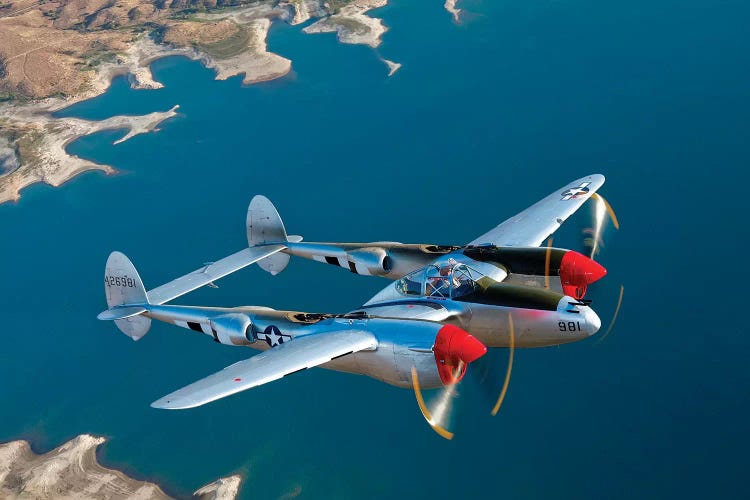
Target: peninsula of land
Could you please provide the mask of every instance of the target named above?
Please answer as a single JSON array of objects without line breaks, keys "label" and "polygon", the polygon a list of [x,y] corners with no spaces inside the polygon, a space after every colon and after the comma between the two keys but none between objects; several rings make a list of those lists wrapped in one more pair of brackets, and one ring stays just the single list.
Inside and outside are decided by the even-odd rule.
[{"label": "peninsula of land", "polygon": [[[127,74],[132,88],[153,89],[163,86],[151,74],[150,63],[161,57],[181,55],[198,60],[216,71],[217,80],[243,74],[243,84],[250,84],[282,77],[292,69],[290,60],[267,50],[266,37],[272,22],[283,21],[293,25],[310,22],[303,30],[306,34],[334,32],[340,42],[378,47],[387,28],[380,19],[369,15],[369,11],[387,5],[387,0],[49,0],[0,0],[0,203],[19,200],[21,189],[37,181],[57,186],[83,171],[95,169],[110,173],[115,172],[111,166],[97,164],[67,153],[66,146],[78,137],[100,130],[120,128],[130,130],[121,142],[139,133],[157,130],[158,124],[176,114],[175,110],[141,116],[121,116],[98,122],[52,116],[53,112],[105,92],[116,75]],[[382,58],[391,77],[402,64]],[[446,0],[444,6],[457,20],[456,0]]]},{"label": "peninsula of land", "polygon": [[[74,498],[83,500],[104,498],[117,499],[161,500],[171,498],[156,484],[131,478],[120,471],[103,467],[96,459],[96,449],[106,440],[101,437],[83,434],[40,456],[33,452],[27,441],[14,441],[0,445],[0,498],[15,498],[20,497],[40,499]],[[197,499],[208,500],[231,500],[237,496],[241,481],[239,476],[235,475],[226,478],[222,478],[199,489],[192,496]]]}]

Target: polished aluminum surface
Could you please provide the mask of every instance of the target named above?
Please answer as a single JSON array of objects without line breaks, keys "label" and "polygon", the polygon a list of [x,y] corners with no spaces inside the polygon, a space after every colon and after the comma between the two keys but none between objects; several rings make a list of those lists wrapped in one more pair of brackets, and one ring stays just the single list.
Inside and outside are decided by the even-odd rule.
[{"label": "polished aluminum surface", "polygon": [[563,222],[580,208],[590,196],[598,190],[605,182],[605,176],[598,174],[594,174],[574,181],[562,187],[543,199],[470,242],[469,245],[482,245],[489,244],[497,246],[539,246],[553,233],[558,229]]},{"label": "polished aluminum surface", "polygon": [[215,262],[210,263],[188,274],[148,291],[148,299],[151,304],[162,304],[196,289],[209,284],[227,275],[283,250],[285,246],[281,244],[275,244],[266,246],[247,248]]},{"label": "polished aluminum surface", "polygon": [[[449,323],[464,329],[488,347],[534,347],[554,345],[581,340],[599,331],[600,319],[588,305],[552,290],[519,286],[513,283],[532,281],[538,286],[539,276],[512,276],[504,283],[509,274],[501,262],[475,260],[464,253],[465,247],[404,244],[392,242],[354,243],[302,243],[300,236],[288,236],[277,210],[266,197],[256,196],[247,211],[247,232],[250,247],[147,292],[132,263],[120,252],[112,252],[105,270],[105,290],[109,309],[99,315],[99,319],[114,320],[119,328],[136,341],[148,331],[152,318],[206,335],[223,344],[248,347],[265,351],[183,388],[153,403],[158,408],[187,408],[197,406],[314,366],[369,376],[392,385],[411,388],[414,368],[423,388],[442,387],[433,349],[439,330]],[[345,315],[281,311],[259,306],[231,308],[199,307],[163,305],[170,300],[255,262],[274,275],[285,268],[291,254],[332,264],[358,274],[381,275],[395,280],[361,307]],[[569,184],[480,237],[470,244],[538,246],[592,195],[604,182],[603,175],[592,175]]]},{"label": "polished aluminum surface", "polygon": [[376,347],[377,341],[373,335],[367,332],[352,330],[346,330],[322,334],[305,336],[234,364],[218,372],[174,392],[152,403],[153,408],[180,409],[195,407],[278,379],[295,372],[319,365],[339,356]]}]

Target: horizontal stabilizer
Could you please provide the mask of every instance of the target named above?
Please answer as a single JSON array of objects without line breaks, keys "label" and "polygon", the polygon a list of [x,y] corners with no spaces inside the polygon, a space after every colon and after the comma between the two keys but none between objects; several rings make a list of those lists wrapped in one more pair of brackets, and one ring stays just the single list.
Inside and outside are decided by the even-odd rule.
[{"label": "horizontal stabilizer", "polygon": [[284,244],[274,244],[244,249],[236,253],[215,262],[206,265],[190,273],[149,291],[148,296],[150,304],[162,304],[203,286],[276,253],[286,248]]},{"label": "horizontal stabilizer", "polygon": [[147,311],[147,307],[137,306],[118,306],[104,311],[97,316],[97,319],[102,320],[117,320],[132,317]]},{"label": "horizontal stabilizer", "polygon": [[335,358],[355,352],[377,348],[377,340],[371,333],[357,330],[338,331],[299,337],[232,365],[216,373],[172,393],[152,403],[151,407],[163,409],[184,409],[199,406],[278,379],[290,374],[328,362]]}]

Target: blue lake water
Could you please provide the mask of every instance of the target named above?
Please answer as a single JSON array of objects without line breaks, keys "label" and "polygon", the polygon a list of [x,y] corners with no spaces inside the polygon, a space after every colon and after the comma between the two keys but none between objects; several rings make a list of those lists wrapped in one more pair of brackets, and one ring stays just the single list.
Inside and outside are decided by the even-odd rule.
[{"label": "blue lake water", "polygon": [[[43,452],[84,431],[110,437],[101,454],[105,463],[162,483],[170,493],[184,495],[219,476],[240,471],[245,477],[242,498],[274,498],[299,489],[304,498],[463,497],[742,497],[745,486],[749,396],[745,198],[749,183],[750,47],[746,26],[750,5],[737,1],[467,1],[468,22],[455,26],[439,0],[396,0],[377,12],[390,28],[379,50],[338,44],[333,35],[304,35],[298,28],[276,23],[269,36],[269,49],[293,60],[293,74],[275,81],[243,88],[240,77],[218,83],[199,63],[176,57],[155,62],[152,70],[165,89],[136,92],[120,77],[106,94],[62,113],[94,119],[180,107],[180,115],[162,125],[162,131],[112,145],[124,132],[102,132],[71,143],[70,152],[118,168],[119,176],[86,173],[58,189],[37,185],[25,190],[18,205],[0,205],[2,346],[0,352],[0,441],[23,437]],[[603,192],[616,210],[623,228],[609,238],[601,259],[611,274],[591,293],[606,324],[622,282],[627,292],[613,333],[565,347],[518,351],[507,401],[496,418],[489,417],[490,404],[469,387],[461,390],[455,440],[447,442],[428,430],[411,393],[364,378],[315,369],[191,411],[165,412],[148,407],[156,398],[247,356],[251,351],[216,345],[206,337],[156,323],[147,337],[135,343],[95,317],[105,306],[101,274],[109,251],[119,249],[132,258],[149,288],[243,247],[245,207],[254,194],[263,193],[276,203],[289,231],[313,240],[465,243],[568,181],[596,171],[608,176]],[[276,278],[254,266],[177,301],[186,304],[221,305],[253,304],[308,311],[345,312],[360,305],[387,283],[298,259]],[[576,246],[578,217],[556,235],[556,244]],[[405,64],[391,79],[377,55]]]}]

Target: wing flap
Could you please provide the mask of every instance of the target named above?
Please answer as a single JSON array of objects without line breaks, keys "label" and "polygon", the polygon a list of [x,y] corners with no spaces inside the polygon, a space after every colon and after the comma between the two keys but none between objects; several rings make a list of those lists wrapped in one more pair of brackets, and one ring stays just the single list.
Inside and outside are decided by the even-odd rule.
[{"label": "wing flap", "polygon": [[498,246],[539,246],[553,233],[558,229],[563,222],[580,208],[604,183],[605,177],[599,174],[594,174],[574,181],[563,187],[472,241],[469,245],[491,244]]},{"label": "wing flap", "polygon": [[151,404],[153,408],[170,409],[184,409],[199,406],[278,379],[290,374],[328,362],[337,357],[351,353],[376,348],[377,339],[370,332],[352,330],[328,333],[322,333],[299,337],[232,365],[220,371],[167,395]]},{"label": "wing flap", "polygon": [[199,288],[278,252],[286,248],[284,244],[274,244],[248,248],[212,263],[160,286],[147,292],[149,303],[159,305]]}]

